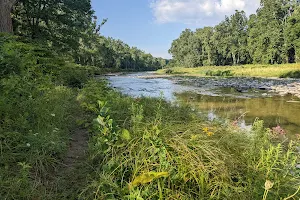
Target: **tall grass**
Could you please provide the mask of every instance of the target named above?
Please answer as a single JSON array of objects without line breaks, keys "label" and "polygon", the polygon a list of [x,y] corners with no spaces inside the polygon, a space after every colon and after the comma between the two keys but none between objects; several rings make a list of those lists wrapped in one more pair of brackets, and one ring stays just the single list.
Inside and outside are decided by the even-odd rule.
[{"label": "tall grass", "polygon": [[[88,79],[89,72],[83,72],[82,68],[70,63],[59,57],[50,49],[24,41],[19,38],[8,35],[0,34],[0,99],[0,199],[42,199],[52,189],[50,185],[47,185],[53,172],[57,169],[68,147],[70,135],[76,126],[76,116],[80,114],[82,110],[76,100],[77,90],[70,87],[77,87],[82,86],[84,81]],[[72,69],[80,71],[81,76],[75,78]]]},{"label": "tall grass", "polygon": [[[299,170],[296,166],[300,156],[296,150],[300,142],[281,140],[280,136],[265,128],[262,121],[255,121],[251,132],[242,131],[232,123],[222,124],[215,122],[207,122],[198,118],[197,113],[186,107],[173,106],[161,99],[153,99],[145,98],[135,99],[123,96],[118,93],[107,89],[103,82],[91,82],[83,92],[81,98],[83,104],[98,116],[94,121],[91,127],[92,135],[90,142],[89,161],[91,167],[88,184],[81,192],[80,199],[264,199],[282,199],[295,194],[293,198],[299,198],[298,190],[300,178]],[[98,92],[92,90],[91,87],[96,87]],[[95,101],[91,101],[89,97],[93,96]]]},{"label": "tall grass", "polygon": [[226,76],[249,77],[267,77],[296,78],[300,78],[299,76],[300,64],[292,64],[270,65],[263,65],[257,64],[255,65],[229,66],[207,66],[195,68],[190,68],[178,67],[167,69],[159,70],[158,73],[163,74],[167,73],[168,74],[180,75],[193,76],[201,76],[199,77],[208,76]]}]

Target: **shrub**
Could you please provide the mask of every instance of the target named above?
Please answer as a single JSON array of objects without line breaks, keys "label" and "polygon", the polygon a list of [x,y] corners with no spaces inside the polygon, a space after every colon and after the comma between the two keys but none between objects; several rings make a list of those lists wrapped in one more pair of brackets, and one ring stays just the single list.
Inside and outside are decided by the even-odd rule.
[{"label": "shrub", "polygon": [[215,71],[209,70],[206,72],[206,76],[220,76],[224,77],[231,76],[235,75],[231,72],[231,70],[222,71],[220,70]]},{"label": "shrub", "polygon": [[281,75],[280,78],[300,78],[300,70],[296,70],[298,71],[291,71],[287,73]]},{"label": "shrub", "polygon": [[168,69],[164,72],[167,74],[171,74],[175,72],[171,69]]}]

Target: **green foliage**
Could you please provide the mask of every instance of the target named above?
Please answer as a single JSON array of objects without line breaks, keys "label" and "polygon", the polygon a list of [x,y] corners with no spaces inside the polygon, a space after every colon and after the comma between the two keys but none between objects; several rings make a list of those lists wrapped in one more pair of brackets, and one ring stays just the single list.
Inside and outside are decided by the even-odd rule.
[{"label": "green foliage", "polygon": [[58,80],[58,81],[64,85],[75,88],[82,88],[85,83],[87,83],[90,78],[96,73],[97,69],[87,66],[83,66],[71,63],[69,63],[60,70],[58,76],[57,74]]},{"label": "green foliage", "polygon": [[[105,18],[98,27],[97,16],[93,15],[94,11],[91,8],[91,0],[62,0],[58,1],[52,0],[48,1],[30,0],[23,0],[17,2],[12,12],[14,29],[15,34],[29,39],[55,50],[65,56],[74,59],[77,64],[88,66],[94,66],[100,69],[109,69],[108,72],[115,71],[127,71],[156,70],[162,68],[166,65],[166,60],[162,58],[157,58],[140,50],[135,47],[131,47],[120,40],[116,40],[109,37],[100,36],[100,30],[107,21]],[[82,80],[76,80],[72,77],[68,84],[78,86]],[[74,71],[74,76],[80,74]],[[22,53],[23,56],[27,54]]]},{"label": "green foliage", "polygon": [[280,78],[300,78],[300,70],[296,70],[298,71],[292,71],[281,75]]},{"label": "green foliage", "polygon": [[214,71],[208,70],[205,75],[208,76],[220,76],[224,77],[233,76],[234,74],[229,70],[222,71],[220,70]]},{"label": "green foliage", "polygon": [[44,44],[49,44],[62,52],[76,51],[79,47],[79,40],[83,34],[89,27],[91,23],[91,17],[92,13],[90,0],[62,0],[58,1],[52,0],[45,1],[31,0],[23,0],[18,2],[14,8],[13,14],[14,24],[14,32],[23,36],[27,36]]},{"label": "green foliage", "polygon": [[52,49],[42,45],[35,43],[31,43],[27,40],[22,38],[0,33],[0,68],[1,66],[0,78],[6,77],[13,74],[18,75],[29,73],[35,76],[48,75],[56,75],[65,64],[66,59],[63,59],[56,54]]},{"label": "green foliage", "polygon": [[166,64],[166,60],[162,58],[156,58],[151,55],[144,52],[140,50],[135,47],[131,47],[120,40],[116,40],[93,34],[92,33],[86,43],[82,40],[80,48],[75,54],[75,58],[76,62],[80,64],[85,65],[95,66],[99,68],[102,68],[113,71],[112,70],[116,69],[120,71],[136,71],[155,70],[163,68]]},{"label": "green foliage", "polygon": [[173,60],[169,67],[179,66],[183,67],[218,66],[248,64],[275,64],[299,62],[300,43],[299,36],[299,1],[271,0],[262,0],[261,5],[255,14],[251,15],[248,20],[244,11],[238,11],[214,27],[206,27],[192,31],[188,29],[184,30],[178,39],[174,40],[169,51],[173,56]]},{"label": "green foliage", "polygon": [[[254,124],[251,133],[247,133],[234,126],[230,123],[222,125],[216,122],[210,122],[200,121],[190,109],[171,105],[160,99],[139,98],[135,99],[123,96],[107,88],[104,82],[90,82],[82,91],[81,102],[98,116],[94,121],[91,131],[93,136],[90,141],[89,162],[91,166],[88,182],[79,197],[83,199],[231,199],[259,199],[264,197],[270,199],[282,199],[291,195],[299,197],[297,191],[300,177],[299,170],[295,168],[299,159],[296,149],[299,144],[292,141],[288,144],[273,135],[270,130],[265,129],[262,121],[257,120]],[[101,101],[97,102],[97,96]]]},{"label": "green foliage", "polygon": [[[79,107],[76,101],[76,91],[62,85],[70,80],[61,75],[65,72],[61,69],[68,68],[68,63],[63,59],[59,57],[51,50],[41,45],[35,44],[19,38],[7,35],[1,35],[0,42],[0,64],[1,68],[0,85],[0,156],[1,160],[0,165],[0,199],[34,199],[42,196],[41,189],[49,171],[53,170],[67,149],[69,140],[69,133],[74,128],[76,112],[78,114]],[[84,73],[80,74],[83,78]]]}]

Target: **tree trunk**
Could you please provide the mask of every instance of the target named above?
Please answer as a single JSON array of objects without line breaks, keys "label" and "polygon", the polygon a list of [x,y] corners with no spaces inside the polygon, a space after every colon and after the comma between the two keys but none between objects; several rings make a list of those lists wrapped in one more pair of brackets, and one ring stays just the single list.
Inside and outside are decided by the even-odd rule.
[{"label": "tree trunk", "polygon": [[18,1],[16,0],[0,0],[0,32],[5,32],[12,33],[13,31],[12,20],[11,16],[11,12],[13,5]]},{"label": "tree trunk", "polygon": [[233,65],[236,65],[236,55],[233,53],[232,52]]}]

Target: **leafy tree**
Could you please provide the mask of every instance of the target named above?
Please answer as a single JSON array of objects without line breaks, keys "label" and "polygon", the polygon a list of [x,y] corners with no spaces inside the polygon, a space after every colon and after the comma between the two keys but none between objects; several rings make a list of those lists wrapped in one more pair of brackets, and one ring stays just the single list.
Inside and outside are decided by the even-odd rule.
[{"label": "leafy tree", "polygon": [[184,30],[178,39],[173,41],[172,45],[169,51],[173,56],[174,60],[178,62],[179,65],[183,65],[187,67],[193,67],[200,66],[202,65],[202,61],[200,56],[201,54],[202,48],[200,40],[200,38],[196,37],[195,36],[194,32],[193,32],[189,29]]},{"label": "leafy tree", "polygon": [[280,63],[284,62],[284,56],[283,47],[284,43],[283,26],[283,22],[286,15],[283,7],[284,3],[284,0],[261,0],[261,7],[258,9],[256,17],[252,16],[249,26],[249,46],[251,50],[251,57],[255,63],[262,63],[271,64]]},{"label": "leafy tree", "polygon": [[198,29],[194,32],[189,29],[184,30],[178,39],[174,40],[169,51],[173,56],[172,65],[181,65],[191,67],[206,65],[235,65],[253,63],[258,63],[271,64],[300,61],[299,24],[299,4],[298,0],[261,0],[261,4],[256,13],[247,18],[245,11],[237,11],[232,16],[228,17],[214,27],[207,27]]},{"label": "leafy tree", "polygon": [[79,46],[79,40],[85,30],[90,26],[92,13],[90,0],[50,0],[46,1],[42,0],[20,0],[18,4],[15,6],[14,13],[14,31],[18,34],[24,36],[47,43],[63,52],[69,52],[77,50]]},{"label": "leafy tree", "polygon": [[290,62],[296,62],[294,61],[300,62],[300,8],[298,7],[297,6],[291,15],[287,20],[287,22],[286,27],[284,31],[285,39],[285,46],[287,54],[288,60]]},{"label": "leafy tree", "polygon": [[196,38],[197,36],[201,42],[202,49],[201,52],[202,52],[201,57],[203,65],[216,65],[216,48],[213,42],[212,38],[214,33],[214,29],[211,27],[205,27],[201,29],[197,29],[195,33],[196,34]]}]

